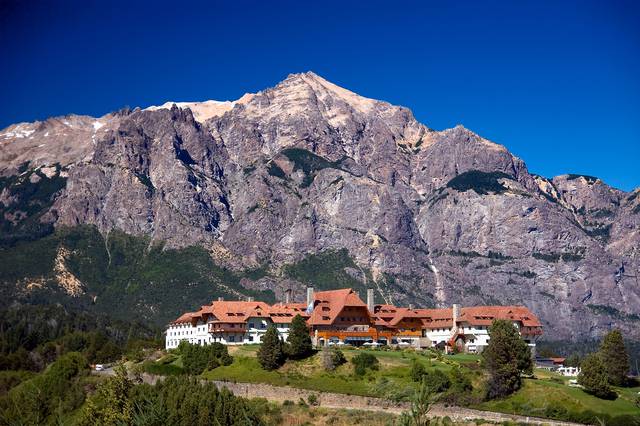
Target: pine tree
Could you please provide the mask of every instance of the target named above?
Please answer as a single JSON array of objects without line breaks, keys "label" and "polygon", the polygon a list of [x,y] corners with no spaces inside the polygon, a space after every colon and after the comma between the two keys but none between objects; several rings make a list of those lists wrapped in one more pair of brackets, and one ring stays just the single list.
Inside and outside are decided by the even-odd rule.
[{"label": "pine tree", "polygon": [[296,315],[292,321],[291,324],[290,332],[287,339],[288,346],[287,348],[288,356],[293,359],[302,359],[310,356],[313,352],[312,343],[307,325],[304,319],[300,315]]},{"label": "pine tree", "polygon": [[283,363],[285,359],[283,348],[283,344],[278,334],[276,327],[272,325],[270,326],[265,334],[262,344],[258,352],[258,359],[263,369],[268,370],[273,370],[279,368]]},{"label": "pine tree", "polygon": [[608,333],[604,338],[600,346],[599,355],[604,364],[607,375],[608,381],[611,385],[620,386],[625,384],[627,380],[627,374],[629,370],[629,357],[623,339],[622,333],[617,329]]},{"label": "pine tree", "polygon": [[511,322],[506,320],[495,320],[490,329],[490,337],[489,344],[483,352],[483,359],[490,376],[487,389],[487,398],[490,399],[508,395],[518,390],[522,383],[520,375],[524,373],[531,374],[533,367],[530,350],[519,334],[517,330]]},{"label": "pine tree", "polygon": [[585,391],[597,397],[607,399],[615,397],[615,393],[611,389],[608,382],[608,377],[605,364],[597,353],[592,353],[585,357],[581,364],[581,371],[578,377],[578,383],[583,386]]}]

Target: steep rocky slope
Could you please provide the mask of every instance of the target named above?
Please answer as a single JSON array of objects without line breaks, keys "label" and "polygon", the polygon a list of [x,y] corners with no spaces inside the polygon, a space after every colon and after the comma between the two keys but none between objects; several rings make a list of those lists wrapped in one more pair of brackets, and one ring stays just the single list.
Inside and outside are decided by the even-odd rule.
[{"label": "steep rocky slope", "polygon": [[[380,300],[428,306],[461,303],[525,303],[541,316],[551,337],[577,339],[595,336],[615,325],[640,338],[639,230],[640,197],[611,188],[595,177],[567,175],[549,179],[529,174],[524,162],[499,146],[462,127],[437,132],[416,121],[408,109],[361,97],[310,73],[291,75],[278,85],[235,102],[183,104],[122,111],[97,119],[75,116],[12,126],[0,132],[0,206],[3,217],[2,256],[17,252],[26,239],[42,238],[55,227],[61,230],[89,224],[101,231],[97,237],[109,256],[109,235],[115,230],[145,241],[147,249],[182,250],[195,245],[207,251],[214,266],[236,271],[230,282],[222,275],[191,304],[203,303],[218,292],[244,294],[270,290],[278,299],[287,287],[300,294],[307,282],[324,288],[349,284],[358,288],[375,287]],[[95,284],[96,278],[77,264],[73,291],[84,292],[99,307],[109,283]],[[12,271],[10,279],[3,279],[7,293],[28,297],[24,279],[44,278]],[[159,302],[147,301],[138,306],[150,317],[166,318]],[[154,280],[142,277],[137,285],[143,290],[153,287]],[[189,283],[172,282],[174,288],[188,287]],[[48,191],[38,190],[46,182]]]}]

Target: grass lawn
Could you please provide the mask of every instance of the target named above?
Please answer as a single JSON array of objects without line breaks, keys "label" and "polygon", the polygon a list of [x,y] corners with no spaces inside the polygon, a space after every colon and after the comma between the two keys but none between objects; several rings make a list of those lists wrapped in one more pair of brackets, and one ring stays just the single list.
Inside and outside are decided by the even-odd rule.
[{"label": "grass lawn", "polygon": [[409,376],[411,364],[414,359],[429,369],[440,369],[447,372],[453,367],[448,363],[409,351],[388,351],[369,349],[343,348],[343,352],[348,362],[358,354],[364,352],[373,354],[379,360],[379,370],[369,370],[364,376],[360,377],[354,374],[353,365],[349,362],[330,372],[325,371],[321,365],[320,353],[305,360],[295,361],[289,360],[278,371],[266,371],[261,368],[256,357],[259,346],[249,346],[235,347],[229,350],[235,360],[230,366],[223,366],[203,373],[203,377],[214,380],[224,380],[240,382],[266,383],[278,386],[289,386],[312,390],[367,396],[387,397],[393,399],[407,399],[413,392],[416,386]]},{"label": "grass lawn", "polygon": [[602,400],[586,393],[582,389],[568,386],[545,379],[525,379],[523,388],[508,398],[481,403],[477,408],[513,414],[520,414],[545,417],[554,411],[554,407],[559,407],[569,412],[584,412],[590,410],[598,414],[606,414],[611,416],[624,415],[640,415],[640,409],[635,406],[634,401],[635,396],[640,388],[615,389],[621,394],[616,400]]},{"label": "grass lawn", "polygon": [[[257,360],[258,345],[228,347],[234,359],[232,364],[204,372],[201,376],[207,379],[269,384],[277,386],[289,386],[308,390],[387,398],[393,400],[409,400],[418,386],[410,378],[411,365],[414,360],[422,364],[428,369],[437,369],[447,372],[458,366],[472,380],[476,400],[481,401],[483,373],[479,366],[480,356],[470,354],[436,355],[430,352],[424,352],[345,348],[341,349],[348,362],[330,373],[323,369],[319,353],[305,360],[289,360],[277,371],[264,371]],[[640,415],[640,410],[635,405],[635,399],[640,388],[616,389],[620,396],[614,401],[602,400],[585,393],[582,389],[567,386],[569,378],[543,370],[535,370],[536,379],[525,379],[523,388],[515,394],[504,399],[478,403],[475,407],[483,410],[568,420],[577,420],[572,416],[587,412],[611,416],[630,415]],[[379,370],[370,370],[362,377],[355,375],[351,359],[363,351],[375,356],[379,362]],[[182,362],[177,356],[170,364],[177,366]]]}]

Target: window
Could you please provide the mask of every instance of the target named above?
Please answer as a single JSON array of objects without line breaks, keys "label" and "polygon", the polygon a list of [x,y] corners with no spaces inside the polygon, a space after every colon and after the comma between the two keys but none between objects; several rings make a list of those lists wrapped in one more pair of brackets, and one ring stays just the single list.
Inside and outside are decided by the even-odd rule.
[{"label": "window", "polygon": [[253,323],[249,323],[249,328],[254,328],[254,324]]},{"label": "window", "polygon": [[230,335],[229,338],[229,342],[235,342],[235,337],[234,335]]}]

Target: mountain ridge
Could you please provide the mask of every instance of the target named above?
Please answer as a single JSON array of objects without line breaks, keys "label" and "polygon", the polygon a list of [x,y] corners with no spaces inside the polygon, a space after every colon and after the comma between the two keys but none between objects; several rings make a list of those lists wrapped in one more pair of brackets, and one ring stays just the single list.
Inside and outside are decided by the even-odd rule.
[{"label": "mountain ridge", "polygon": [[[409,109],[360,96],[309,73],[292,74],[275,86],[247,97],[219,114],[197,120],[192,110],[172,104],[170,108],[124,110],[95,119],[73,115],[32,127],[14,125],[0,132],[0,174],[17,185],[21,172],[46,183],[39,170],[57,164],[53,176],[66,182],[43,206],[37,223],[48,223],[55,228],[93,225],[106,237],[113,230],[147,238],[172,250],[197,245],[204,247],[216,263],[237,271],[268,266],[269,276],[241,281],[243,289],[273,290],[278,299],[287,285],[299,292],[307,283],[281,275],[284,268],[318,254],[347,250],[349,260],[338,263],[363,285],[373,285],[383,300],[412,301],[425,305],[446,305],[452,303],[523,303],[537,311],[554,338],[593,337],[616,325],[637,334],[636,317],[640,312],[640,289],[637,276],[640,219],[637,192],[619,191],[592,177],[566,174],[549,179],[530,174],[523,160],[462,126],[436,131],[417,121]],[[29,219],[17,207],[20,196],[4,183],[0,195],[7,232]]]}]

